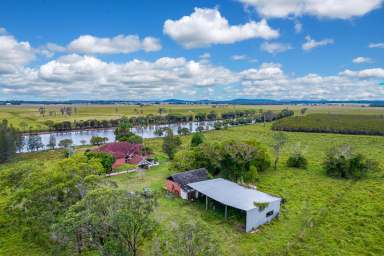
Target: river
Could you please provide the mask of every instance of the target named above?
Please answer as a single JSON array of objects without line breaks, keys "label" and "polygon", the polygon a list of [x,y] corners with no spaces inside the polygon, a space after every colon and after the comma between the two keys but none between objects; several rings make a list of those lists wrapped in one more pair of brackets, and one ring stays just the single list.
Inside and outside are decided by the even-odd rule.
[{"label": "river", "polygon": [[[109,129],[83,130],[79,131],[59,132],[51,132],[43,133],[39,134],[42,140],[44,147],[39,150],[46,150],[49,142],[50,135],[54,134],[56,138],[56,142],[57,146],[61,140],[68,139],[72,140],[74,146],[86,145],[90,145],[90,139],[94,136],[99,136],[108,138],[108,142],[115,142],[115,137],[114,132],[115,128],[107,128]],[[160,136],[155,135],[154,131],[159,128],[163,128],[167,127],[172,129],[176,135],[179,127],[188,128],[192,132],[196,132],[196,128],[200,126],[204,127],[205,130],[212,130],[214,127],[214,121],[206,121],[204,122],[191,122],[176,124],[163,125],[151,126],[147,126],[143,128],[132,128],[132,132],[144,138],[155,138]],[[28,143],[29,135],[25,135],[24,138],[25,144],[23,148],[20,152],[28,152]]]}]

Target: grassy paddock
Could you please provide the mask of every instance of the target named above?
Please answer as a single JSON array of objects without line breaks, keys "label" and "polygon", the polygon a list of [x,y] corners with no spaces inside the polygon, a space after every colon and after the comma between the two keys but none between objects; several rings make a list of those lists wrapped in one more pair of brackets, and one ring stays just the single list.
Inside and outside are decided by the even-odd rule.
[{"label": "grassy paddock", "polygon": [[[350,143],[356,150],[377,161],[384,167],[384,137],[349,135],[302,133],[287,133],[289,143],[285,148],[277,172],[271,169],[261,174],[256,185],[260,190],[286,198],[286,203],[282,208],[280,217],[271,223],[263,226],[255,233],[247,234],[239,230],[239,224],[236,218],[225,221],[222,212],[213,210],[205,211],[204,207],[196,203],[187,202],[180,199],[164,196],[163,189],[165,178],[172,172],[170,163],[161,151],[161,139],[147,140],[146,144],[153,147],[160,160],[160,165],[141,174],[134,173],[108,178],[118,183],[118,188],[130,191],[149,187],[161,194],[158,207],[155,212],[156,219],[160,222],[162,228],[166,229],[186,218],[195,218],[207,223],[215,237],[222,246],[224,255],[384,255],[384,222],[383,218],[384,210],[384,172],[370,173],[368,177],[360,181],[351,181],[328,178],[322,169],[321,163],[327,150],[335,144]],[[205,135],[208,141],[222,141],[226,139],[245,140],[255,139],[264,144],[271,153],[270,143],[272,143],[270,125],[264,126],[259,124],[231,128],[227,130],[206,132]],[[46,251],[21,239],[19,231],[15,228],[8,232],[0,231],[0,255],[45,255]],[[285,163],[294,144],[299,142],[308,149],[306,155],[310,163],[306,171],[285,167]],[[44,161],[47,166],[62,157],[61,152],[46,152],[20,155],[14,162],[1,166],[1,168],[11,168],[23,163]],[[148,256],[151,241],[147,241],[140,254]],[[186,135],[183,139],[183,147],[187,147],[191,137]],[[0,221],[3,215],[0,208]]]},{"label": "grassy paddock", "polygon": [[278,120],[273,124],[272,128],[275,130],[287,131],[310,132],[331,133],[352,134],[375,135],[384,135],[384,115],[356,115],[334,114],[311,114],[304,116],[296,116]]}]

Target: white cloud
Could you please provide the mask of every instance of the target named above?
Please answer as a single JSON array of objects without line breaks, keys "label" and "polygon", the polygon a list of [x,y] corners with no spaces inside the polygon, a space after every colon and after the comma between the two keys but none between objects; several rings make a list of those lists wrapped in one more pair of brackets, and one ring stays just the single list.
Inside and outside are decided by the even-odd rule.
[{"label": "white cloud", "polygon": [[367,57],[357,57],[353,59],[352,62],[356,64],[368,63],[372,63],[372,59],[371,59]]},{"label": "white cloud", "polygon": [[370,43],[368,47],[371,48],[384,48],[384,43]]},{"label": "white cloud", "polygon": [[15,39],[12,35],[0,35],[0,73],[6,73],[13,72],[29,62],[34,59],[35,55],[34,49],[30,46],[29,42],[20,42]]},{"label": "white cloud", "polygon": [[248,6],[255,8],[263,17],[282,18],[292,16],[296,16],[309,15],[321,18],[348,19],[354,17],[362,16],[382,6],[383,0],[347,0],[349,1],[341,0],[238,0]]},{"label": "white cloud", "polygon": [[0,35],[7,34],[7,32],[5,28],[1,27],[0,28]]},{"label": "white cloud", "polygon": [[78,53],[93,54],[108,54],[129,53],[141,50],[148,52],[153,51],[157,51],[161,49],[161,45],[158,39],[151,37],[145,37],[142,41],[138,36],[134,35],[119,35],[112,38],[103,38],[97,37],[90,35],[83,35],[69,43],[68,48],[70,52]]},{"label": "white cloud", "polygon": [[370,68],[372,69],[367,69],[356,71],[352,71],[348,69],[340,73],[341,76],[353,77],[360,78],[384,78],[384,69],[382,68]]},{"label": "white cloud", "polygon": [[262,50],[272,54],[275,54],[287,51],[288,50],[292,49],[291,45],[290,44],[273,42],[265,42],[260,46],[261,50]]},{"label": "white cloud", "polygon": [[185,16],[177,20],[171,20],[169,19],[165,21],[163,31],[166,34],[186,48],[190,48],[205,47],[214,44],[229,44],[253,38],[271,39],[279,37],[279,32],[271,28],[264,19],[259,22],[251,21],[241,25],[229,25],[228,20],[220,14],[219,10],[215,9],[209,9],[195,8],[193,13],[189,16]]},{"label": "white cloud", "polygon": [[[368,99],[384,99],[384,88],[378,85],[377,79],[383,76],[384,69],[378,69],[355,71],[346,71],[342,72],[338,75],[330,76],[322,76],[311,73],[304,76],[292,77],[284,74],[279,64],[262,64],[259,69],[249,69],[241,72],[241,83],[243,87],[236,95],[238,97],[262,98],[285,99],[316,99],[345,100]],[[267,72],[266,68],[274,68],[268,71]]]},{"label": "white cloud", "polygon": [[233,55],[232,54],[231,59],[237,61],[241,60],[245,60],[249,57],[246,55]]},{"label": "white cloud", "polygon": [[313,49],[321,46],[324,46],[335,43],[333,39],[325,39],[317,41],[313,39],[309,36],[306,36],[305,38],[306,42],[302,44],[302,49],[306,51],[309,51]]},{"label": "white cloud", "polygon": [[297,20],[295,22],[294,28],[296,33],[300,33],[301,32],[303,27],[301,22]]},{"label": "white cloud", "polygon": [[42,98],[48,98],[61,99],[65,98],[126,99],[149,99],[179,96],[182,91],[188,96],[198,87],[209,87],[230,84],[238,81],[237,75],[225,68],[218,66],[214,66],[205,61],[195,61],[182,58],[174,58],[164,57],[152,62],[140,60],[134,60],[119,64],[111,62],[105,62],[93,56],[82,56],[75,54],[60,57],[34,69],[27,68],[15,73],[0,76],[0,92],[27,96],[36,95]]},{"label": "white cloud", "polygon": [[275,63],[262,63],[259,69],[251,68],[240,72],[240,78],[241,76],[243,82],[252,81],[271,79],[283,78],[284,76],[283,72],[281,68],[281,64]]},{"label": "white cloud", "polygon": [[198,57],[201,59],[210,59],[211,56],[210,53],[206,52],[207,53],[204,53]]}]

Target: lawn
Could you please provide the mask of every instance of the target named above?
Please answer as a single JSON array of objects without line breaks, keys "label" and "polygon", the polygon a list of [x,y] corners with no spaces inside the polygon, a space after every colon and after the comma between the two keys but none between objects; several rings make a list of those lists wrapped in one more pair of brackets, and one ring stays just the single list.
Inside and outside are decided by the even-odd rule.
[{"label": "lawn", "polygon": [[[149,187],[161,194],[155,215],[164,230],[173,224],[182,221],[186,218],[200,219],[208,224],[215,237],[221,244],[224,255],[384,255],[384,198],[384,171],[370,174],[365,180],[357,181],[340,180],[327,177],[322,169],[321,162],[327,149],[334,145],[348,143],[368,157],[379,161],[382,169],[384,168],[384,137],[372,136],[302,133],[291,132],[286,133],[289,139],[277,171],[271,169],[261,174],[256,185],[261,191],[282,196],[286,201],[282,208],[280,217],[271,223],[263,226],[255,233],[247,234],[239,230],[239,222],[235,217],[225,221],[221,212],[211,210],[205,211],[204,207],[198,203],[190,203],[177,198],[165,196],[163,189],[165,178],[172,172],[171,164],[161,152],[161,139],[146,140],[146,144],[154,148],[160,159],[160,165],[141,174],[134,173],[108,178],[118,183],[118,188],[130,191]],[[260,124],[230,128],[220,131],[212,131],[205,133],[208,141],[221,141],[225,139],[247,140],[254,139],[265,145],[270,152],[271,132],[270,125],[264,126]],[[22,240],[16,229],[9,232],[0,232],[0,255],[44,255],[44,248],[35,247]],[[285,162],[293,145],[299,142],[308,149],[306,155],[309,161],[308,170],[298,170],[285,167]],[[62,157],[61,152],[47,152],[21,155],[15,162],[3,166],[0,168],[10,168],[23,162],[44,161],[48,164]],[[142,249],[142,255],[149,255],[151,241],[148,241]],[[183,146],[187,146],[191,137],[187,136],[183,138]]]}]

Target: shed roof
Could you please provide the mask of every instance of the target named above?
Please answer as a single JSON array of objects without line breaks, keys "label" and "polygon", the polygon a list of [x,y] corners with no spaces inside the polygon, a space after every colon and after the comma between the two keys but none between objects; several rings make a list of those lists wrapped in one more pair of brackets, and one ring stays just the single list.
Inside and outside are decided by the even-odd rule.
[{"label": "shed roof", "polygon": [[167,179],[171,180],[181,185],[181,187],[185,190],[189,190],[189,187],[186,185],[190,183],[203,181],[208,179],[208,172],[206,168],[199,168],[201,169],[197,169],[179,173],[169,176]]},{"label": "shed roof", "polygon": [[192,188],[209,197],[223,204],[239,209],[246,211],[256,208],[255,203],[267,203],[277,201],[282,199],[259,191],[254,189],[247,188],[239,185],[235,183],[221,178],[218,178],[187,184]]}]

